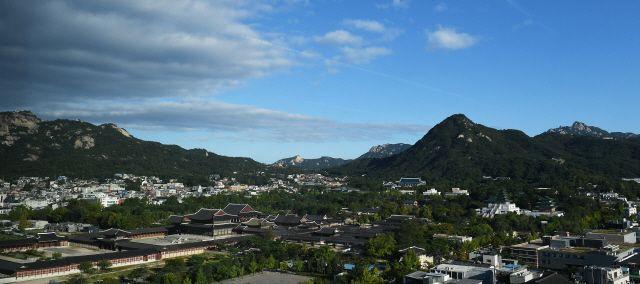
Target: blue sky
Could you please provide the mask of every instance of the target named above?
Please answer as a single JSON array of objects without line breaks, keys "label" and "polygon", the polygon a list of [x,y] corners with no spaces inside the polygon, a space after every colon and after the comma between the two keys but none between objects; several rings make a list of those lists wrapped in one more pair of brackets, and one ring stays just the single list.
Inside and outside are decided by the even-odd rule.
[{"label": "blue sky", "polygon": [[0,84],[4,90],[0,99],[0,111],[30,110],[43,119],[79,119],[97,124],[113,122],[139,138],[191,148],[203,148],[221,155],[250,157],[266,164],[290,156],[355,158],[373,146],[386,143],[415,143],[433,126],[452,114],[463,113],[474,122],[500,129],[519,129],[532,137],[551,128],[579,121],[611,131],[640,133],[637,121],[640,84],[640,36],[639,3],[635,1],[407,1],[375,1],[53,1],[33,3],[29,1],[0,1]]}]

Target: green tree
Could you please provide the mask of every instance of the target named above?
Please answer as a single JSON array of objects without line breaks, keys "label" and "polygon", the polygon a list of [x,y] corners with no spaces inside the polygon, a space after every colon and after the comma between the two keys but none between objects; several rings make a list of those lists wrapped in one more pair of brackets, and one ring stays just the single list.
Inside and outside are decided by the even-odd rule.
[{"label": "green tree", "polygon": [[199,266],[204,264],[208,258],[208,257],[202,254],[195,254],[188,258],[187,263],[187,265],[191,267],[195,266]]},{"label": "green tree", "polygon": [[275,268],[277,263],[273,255],[270,255],[268,259],[267,257],[265,264],[267,268]]},{"label": "green tree", "polygon": [[256,272],[258,269],[259,268],[257,263],[255,261],[251,261],[248,266],[249,271],[252,273]]},{"label": "green tree", "polygon": [[206,284],[207,282],[206,276],[204,274],[203,269],[201,266],[198,271],[196,276],[196,280],[195,284]]},{"label": "green tree", "polygon": [[121,282],[116,278],[107,278],[102,280],[104,281],[100,284],[121,284]]},{"label": "green tree", "polygon": [[297,272],[303,271],[302,270],[304,266],[304,262],[297,260],[295,262],[294,260],[293,266],[293,270]]},{"label": "green tree", "polygon": [[98,262],[98,266],[103,270],[111,267],[112,265],[111,261],[110,260],[105,258],[106,259],[103,259]]},{"label": "green tree", "polygon": [[279,266],[280,270],[288,270],[289,268],[287,262],[283,261],[281,261]]},{"label": "green tree", "polygon": [[84,284],[88,283],[87,279],[81,275],[74,275],[65,281],[64,283],[69,284]]},{"label": "green tree", "polygon": [[335,251],[328,245],[321,245],[315,252],[315,257],[317,258],[321,258],[327,261],[331,259],[335,256]]},{"label": "green tree", "polygon": [[54,252],[51,257],[54,259],[58,259],[62,258],[62,253],[58,252]]},{"label": "green tree", "polygon": [[266,240],[270,240],[268,241],[274,240],[275,236],[274,230],[270,228],[266,228],[268,229],[264,229],[263,238]]},{"label": "green tree", "polygon": [[419,258],[415,252],[414,250],[409,249],[402,259],[401,264],[403,266],[414,272],[421,268],[421,264]]},{"label": "green tree", "polygon": [[147,266],[145,265],[144,265],[134,269],[130,274],[129,272],[129,277],[134,279],[134,281],[138,282],[138,279],[140,279],[144,280],[151,272]]},{"label": "green tree", "polygon": [[382,234],[368,240],[365,244],[365,249],[368,255],[380,258],[389,257],[395,252],[396,248],[396,242],[392,234]]},{"label": "green tree", "polygon": [[183,284],[192,284],[191,279],[190,281],[189,277],[185,277],[185,278],[182,283]]},{"label": "green tree", "polygon": [[19,220],[18,229],[21,231],[19,232],[24,232],[26,228],[30,228],[32,224],[29,220],[26,219],[26,215]]},{"label": "green tree", "polygon": [[165,266],[172,267],[182,267],[186,266],[184,259],[185,258],[179,257],[175,257],[177,258],[172,258],[164,259],[165,265]]},{"label": "green tree", "polygon": [[384,280],[377,276],[378,272],[377,268],[372,268],[374,269],[370,270],[367,268],[362,269],[362,270],[361,274],[357,275],[356,275],[355,279],[352,279],[350,283],[353,284],[383,284]]},{"label": "green tree", "polygon": [[179,284],[179,280],[177,276],[175,274],[171,273],[167,273],[163,275],[163,283],[166,284]]},{"label": "green tree", "polygon": [[79,270],[86,273],[90,273],[93,268],[93,264],[90,262],[84,262],[80,264],[79,263],[78,268]]}]

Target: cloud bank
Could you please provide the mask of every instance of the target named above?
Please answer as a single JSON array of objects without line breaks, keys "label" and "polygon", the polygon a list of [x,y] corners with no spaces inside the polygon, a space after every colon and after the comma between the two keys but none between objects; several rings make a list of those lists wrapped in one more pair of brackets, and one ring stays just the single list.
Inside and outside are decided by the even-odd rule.
[{"label": "cloud bank", "polygon": [[[92,101],[119,99],[198,96],[212,94],[227,88],[233,88],[241,80],[261,77],[287,68],[295,64],[286,50],[247,38],[261,38],[260,34],[242,22],[258,12],[231,2],[171,1],[148,2],[128,1],[78,1],[48,1],[37,4],[21,1],[1,1],[0,9],[0,72],[7,75],[0,78],[6,93],[15,99],[3,102],[8,105],[19,105],[42,99]],[[251,9],[268,9],[264,6]]]},{"label": "cloud bank", "polygon": [[422,135],[428,131],[428,126],[416,124],[362,123],[339,122],[335,120],[269,110],[247,105],[237,105],[220,102],[213,99],[188,99],[178,102],[157,102],[140,105],[124,104],[114,104],[101,107],[63,104],[54,106],[55,111],[47,107],[38,108],[35,113],[45,118],[70,117],[97,123],[114,123],[121,127],[150,131],[174,131],[181,132],[205,130],[217,133],[217,138],[258,141],[262,140],[288,142],[356,141],[386,138],[391,138],[397,135]]}]

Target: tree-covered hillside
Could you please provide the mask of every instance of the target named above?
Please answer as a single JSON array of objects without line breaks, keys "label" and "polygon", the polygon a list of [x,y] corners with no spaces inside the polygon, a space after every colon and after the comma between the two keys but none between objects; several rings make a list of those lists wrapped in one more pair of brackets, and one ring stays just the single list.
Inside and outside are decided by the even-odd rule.
[{"label": "tree-covered hillside", "polygon": [[150,175],[166,177],[186,176],[190,175],[205,176],[212,174],[228,175],[235,171],[249,172],[262,170],[266,166],[249,158],[238,158],[221,156],[203,149],[195,149],[187,150],[175,145],[164,145],[160,143],[140,140],[130,135],[124,130],[112,124],[94,125],[90,123],[73,120],[42,121],[29,112],[0,112],[0,163],[1,161],[0,174],[8,179],[23,176],[61,176],[86,178],[103,177],[112,177],[114,173],[134,173],[140,175]]},{"label": "tree-covered hillside", "polygon": [[578,179],[586,180],[590,177],[611,178],[635,177],[640,176],[640,138],[620,139],[606,139],[583,136],[572,136],[550,133],[545,133],[532,138],[517,130],[498,130],[474,123],[463,115],[453,115],[434,127],[419,141],[413,146],[400,154],[384,159],[361,159],[340,167],[329,169],[329,173],[339,175],[365,176],[372,178],[391,180],[409,176],[420,177],[429,181],[446,180],[457,181],[469,179],[478,179],[484,176],[504,177],[533,184],[542,184],[561,179]]}]

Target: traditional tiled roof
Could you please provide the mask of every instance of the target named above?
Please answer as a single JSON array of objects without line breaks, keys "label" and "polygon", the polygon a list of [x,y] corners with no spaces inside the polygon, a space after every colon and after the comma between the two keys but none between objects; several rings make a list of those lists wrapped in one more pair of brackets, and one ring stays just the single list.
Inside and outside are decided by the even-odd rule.
[{"label": "traditional tiled roof", "polygon": [[337,229],[335,228],[323,228],[318,231],[314,233],[318,235],[332,236],[336,234],[337,233]]},{"label": "traditional tiled roof", "polygon": [[169,216],[169,222],[172,224],[179,224],[183,222],[184,216],[176,215],[173,215]]},{"label": "traditional tiled roof", "polygon": [[28,238],[26,239],[20,239],[6,240],[0,241],[0,247],[20,246],[29,245],[33,245],[37,243],[36,239],[32,238]]},{"label": "traditional tiled roof", "polygon": [[101,232],[104,236],[109,237],[116,237],[121,236],[123,237],[128,236],[132,234],[130,231],[126,231],[121,229],[113,228],[110,229],[106,231],[102,232]]},{"label": "traditional tiled roof", "polygon": [[131,234],[133,235],[140,234],[159,233],[164,233],[168,232],[167,228],[165,227],[151,227],[147,228],[143,228],[134,230],[131,230]]},{"label": "traditional tiled roof", "polygon": [[278,224],[291,225],[299,225],[304,217],[300,217],[294,214],[288,214],[286,215],[279,215],[274,221],[274,223]]},{"label": "traditional tiled roof", "polygon": [[388,219],[387,217],[387,221],[394,222],[399,222],[410,219],[414,219],[416,217],[412,215],[391,215]]},{"label": "traditional tiled roof", "polygon": [[232,215],[236,215],[240,216],[242,212],[243,213],[245,214],[250,213],[254,213],[254,212],[259,214],[260,212],[257,211],[252,208],[247,204],[236,204],[230,203],[222,210],[226,213]]},{"label": "traditional tiled roof", "polygon": [[40,242],[53,242],[58,241],[60,240],[56,233],[54,232],[50,233],[38,233],[36,237],[37,241]]},{"label": "traditional tiled roof", "polygon": [[247,221],[241,223],[246,226],[257,227],[261,226],[263,219],[251,218],[253,219],[251,219]]},{"label": "traditional tiled roof", "polygon": [[325,215],[315,215],[308,214],[304,215],[304,218],[310,221],[313,221],[320,222],[326,219],[328,217]]},{"label": "traditional tiled roof", "polygon": [[225,212],[220,209],[213,209],[201,208],[198,212],[189,215],[185,215],[185,217],[190,219],[192,221],[208,221],[213,220],[214,216],[222,214],[226,214]]}]

